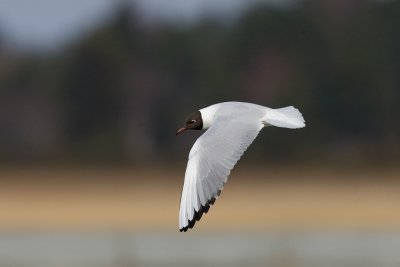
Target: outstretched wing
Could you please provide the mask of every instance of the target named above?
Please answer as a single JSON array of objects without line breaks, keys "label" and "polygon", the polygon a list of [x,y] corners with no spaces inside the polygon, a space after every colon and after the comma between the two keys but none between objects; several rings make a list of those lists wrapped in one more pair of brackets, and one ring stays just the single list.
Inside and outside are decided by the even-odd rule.
[{"label": "outstretched wing", "polygon": [[210,207],[219,195],[230,172],[236,163],[264,126],[259,119],[251,121],[226,119],[222,116],[215,119],[213,124],[195,143],[190,151],[181,198],[179,220],[179,226],[181,232],[193,227],[196,221],[199,221],[203,213],[207,213]]}]

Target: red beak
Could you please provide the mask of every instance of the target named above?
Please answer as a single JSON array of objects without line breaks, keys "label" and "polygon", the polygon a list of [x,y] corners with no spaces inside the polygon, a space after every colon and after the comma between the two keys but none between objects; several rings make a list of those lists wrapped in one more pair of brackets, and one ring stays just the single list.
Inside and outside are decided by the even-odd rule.
[{"label": "red beak", "polygon": [[176,136],[177,135],[181,133],[186,130],[188,129],[186,128],[181,128],[176,132]]}]

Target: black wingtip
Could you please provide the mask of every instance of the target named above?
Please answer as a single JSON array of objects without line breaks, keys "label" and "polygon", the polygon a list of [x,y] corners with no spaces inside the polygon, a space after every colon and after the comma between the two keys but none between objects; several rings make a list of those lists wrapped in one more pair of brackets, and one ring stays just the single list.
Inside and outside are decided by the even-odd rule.
[{"label": "black wingtip", "polygon": [[[216,197],[212,197],[205,205],[200,206],[199,210],[194,212],[194,215],[192,220],[188,220],[188,224],[187,226],[180,229],[180,232],[185,232],[189,229],[192,229],[197,221],[198,221],[202,218],[203,214],[205,214],[209,211],[210,207],[211,206],[215,203],[216,199]],[[220,195],[221,191],[220,189],[217,193],[217,197]]]}]

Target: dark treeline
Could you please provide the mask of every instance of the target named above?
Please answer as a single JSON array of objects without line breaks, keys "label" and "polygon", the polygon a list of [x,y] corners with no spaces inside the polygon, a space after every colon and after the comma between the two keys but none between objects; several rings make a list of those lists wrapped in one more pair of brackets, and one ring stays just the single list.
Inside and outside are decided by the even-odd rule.
[{"label": "dark treeline", "polygon": [[324,162],[394,162],[400,159],[400,1],[305,1],[293,7],[275,8],[268,6],[256,6],[234,22],[224,23],[212,17],[192,26],[168,24],[152,25],[141,23],[134,12],[124,7],[105,23],[58,53],[18,53],[0,45],[0,158],[3,162],[16,161],[121,161],[172,160],[186,154],[196,134],[176,139],[174,132],[192,110],[218,102],[232,100],[253,102],[276,108],[291,105],[299,107],[306,119],[307,128],[296,131],[269,129],[257,140],[250,157],[271,160],[320,160]]}]

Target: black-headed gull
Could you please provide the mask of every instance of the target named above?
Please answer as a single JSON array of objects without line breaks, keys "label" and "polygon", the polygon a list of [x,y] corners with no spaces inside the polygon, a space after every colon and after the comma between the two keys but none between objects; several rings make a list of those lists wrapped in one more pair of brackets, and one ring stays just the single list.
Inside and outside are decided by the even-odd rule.
[{"label": "black-headed gull", "polygon": [[274,109],[250,103],[236,102],[223,102],[201,109],[190,114],[183,127],[177,131],[176,135],[188,129],[199,130],[208,130],[199,137],[190,151],[180,203],[179,222],[179,230],[185,232],[194,226],[196,221],[199,221],[203,214],[208,211],[220,194],[231,170],[244,152],[257,136],[260,130],[266,126],[274,126],[294,129],[305,127],[305,122],[300,111],[292,106],[278,109]]}]

